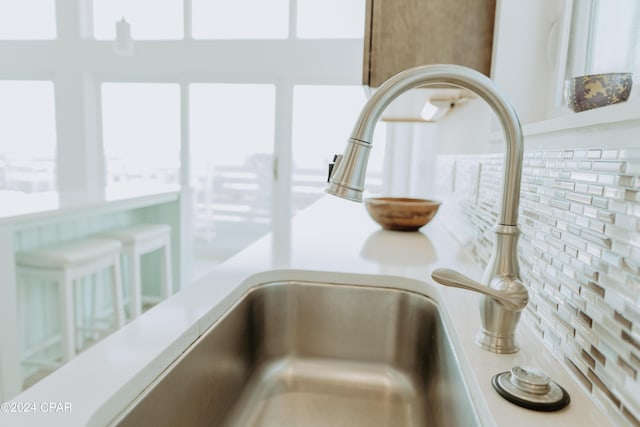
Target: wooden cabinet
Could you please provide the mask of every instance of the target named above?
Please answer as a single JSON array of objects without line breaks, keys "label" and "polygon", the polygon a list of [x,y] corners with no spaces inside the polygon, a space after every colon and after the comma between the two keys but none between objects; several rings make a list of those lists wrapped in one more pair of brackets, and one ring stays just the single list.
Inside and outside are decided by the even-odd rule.
[{"label": "wooden cabinet", "polygon": [[367,10],[365,28],[363,83],[371,87],[377,87],[387,79],[398,72],[416,65],[444,63],[464,65],[475,69],[487,75],[490,74],[496,0],[367,0]]}]

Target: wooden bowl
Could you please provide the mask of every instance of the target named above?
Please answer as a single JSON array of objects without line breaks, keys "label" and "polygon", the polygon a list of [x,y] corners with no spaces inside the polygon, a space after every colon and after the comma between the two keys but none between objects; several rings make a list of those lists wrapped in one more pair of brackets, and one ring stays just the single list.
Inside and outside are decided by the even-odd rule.
[{"label": "wooden bowl", "polygon": [[399,197],[375,197],[365,199],[365,206],[371,218],[387,230],[404,231],[416,231],[431,221],[439,209],[440,203],[436,201],[424,199]]},{"label": "wooden bowl", "polygon": [[631,91],[632,85],[632,73],[604,73],[598,74],[586,75],[572,78],[566,81],[565,86],[565,99],[569,108],[575,112],[579,112],[591,109],[623,102],[627,100]]}]

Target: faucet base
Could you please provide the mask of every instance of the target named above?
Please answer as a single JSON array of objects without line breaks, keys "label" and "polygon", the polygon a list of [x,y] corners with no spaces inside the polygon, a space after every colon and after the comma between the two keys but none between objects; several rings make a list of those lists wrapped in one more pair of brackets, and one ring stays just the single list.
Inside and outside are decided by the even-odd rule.
[{"label": "faucet base", "polygon": [[519,351],[519,347],[516,342],[514,335],[506,335],[493,333],[482,328],[476,336],[475,342],[483,349],[498,354],[512,354]]}]

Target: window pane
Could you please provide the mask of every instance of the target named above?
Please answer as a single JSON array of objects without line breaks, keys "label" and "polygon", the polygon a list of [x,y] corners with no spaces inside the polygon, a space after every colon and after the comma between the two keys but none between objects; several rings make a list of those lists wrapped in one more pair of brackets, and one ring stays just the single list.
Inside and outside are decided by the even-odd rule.
[{"label": "window pane", "polygon": [[197,254],[217,262],[221,262],[271,230],[272,167],[273,157],[275,117],[275,87],[271,85],[249,84],[191,84],[190,89],[190,132],[192,167],[192,184],[195,190],[194,219],[195,250]]},{"label": "window pane", "polygon": [[110,40],[115,38],[116,32],[116,23],[124,18],[131,25],[131,38],[136,39],[182,39],[184,34],[183,23],[183,9],[182,0],[93,0],[94,38],[101,40]]},{"label": "window pane", "polygon": [[27,192],[51,191],[55,189],[55,167],[56,135],[54,89],[53,83],[45,81],[0,81],[0,189]]},{"label": "window pane", "polygon": [[0,2],[0,39],[22,40],[31,39],[52,39],[56,38],[55,0],[4,0]]},{"label": "window pane", "polygon": [[106,176],[108,185],[122,183],[177,183],[179,178],[180,154],[180,90],[178,84],[134,83],[104,83],[102,87],[102,97],[103,137],[107,171]]},{"label": "window pane", "polygon": [[302,38],[363,38],[364,32],[365,8],[365,0],[298,0],[297,7],[297,37]]},{"label": "window pane", "polygon": [[615,7],[611,7],[610,2],[599,1],[596,14],[594,18],[591,73],[598,73],[631,71],[632,62],[631,60],[634,29],[633,25],[635,17],[636,0],[618,0]]},{"label": "window pane", "polygon": [[[357,118],[366,101],[364,90],[358,86],[295,86],[294,91],[292,141],[293,147],[292,209],[294,214],[322,196],[326,187],[327,166],[334,154],[343,152]],[[367,170],[366,191],[380,193],[385,148],[384,144],[385,124],[380,121],[376,127],[373,143],[375,147],[371,151]]]},{"label": "window pane", "polygon": [[280,39],[288,37],[289,19],[289,0],[203,0],[192,0],[192,30],[194,38],[205,39]]},{"label": "window pane", "polygon": [[636,37],[635,39],[636,41],[634,59],[633,70],[632,70],[636,79],[640,76],[640,22],[636,22]]}]

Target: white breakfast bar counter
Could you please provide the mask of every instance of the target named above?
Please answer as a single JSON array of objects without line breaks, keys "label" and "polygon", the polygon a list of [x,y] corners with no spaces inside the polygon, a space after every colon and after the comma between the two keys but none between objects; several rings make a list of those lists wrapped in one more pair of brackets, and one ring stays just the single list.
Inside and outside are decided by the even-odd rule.
[{"label": "white breakfast bar counter", "polygon": [[[27,194],[0,190],[0,401],[6,401],[21,390],[20,353],[22,338],[19,333],[15,265],[15,252],[32,249],[63,241],[86,236],[113,228],[143,222],[158,222],[169,223],[172,227],[172,240],[178,243],[180,232],[180,215],[184,210],[182,193],[177,186],[143,186],[128,185],[106,188],[104,193],[90,199],[75,197],[71,194],[60,194],[55,192]],[[174,283],[178,283],[181,273],[182,261],[179,256],[180,252],[176,247],[173,252],[174,270]]]},{"label": "white breakfast bar counter", "polygon": [[[9,411],[0,412],[0,425],[23,426],[107,426],[174,360],[217,320],[253,284],[276,280],[330,280],[381,286],[386,283],[403,284],[403,288],[431,295],[442,308],[444,322],[448,325],[474,401],[486,425],[563,427],[570,426],[612,426],[612,422],[545,347],[542,341],[523,322],[517,327],[521,351],[514,355],[497,355],[482,350],[473,343],[479,324],[479,296],[463,290],[439,287],[429,279],[432,269],[448,266],[474,278],[480,278],[483,273],[441,223],[447,219],[438,217],[418,233],[384,232],[368,217],[363,206],[326,196],[294,218],[292,229],[276,233],[285,238],[268,235],[222,265],[212,273],[156,306],[117,332],[81,354],[77,358],[14,399],[11,404],[31,405],[35,410],[20,414]],[[545,371],[571,394],[571,404],[561,411],[549,413],[536,412],[518,407],[501,398],[492,388],[490,381],[494,374],[508,370],[515,365],[535,366]]]}]

